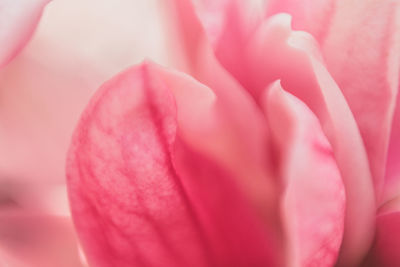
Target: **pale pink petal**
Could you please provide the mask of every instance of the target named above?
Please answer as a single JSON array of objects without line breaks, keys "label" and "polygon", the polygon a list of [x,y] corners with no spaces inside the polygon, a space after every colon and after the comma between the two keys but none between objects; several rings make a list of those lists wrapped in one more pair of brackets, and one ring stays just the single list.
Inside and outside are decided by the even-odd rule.
[{"label": "pale pink petal", "polygon": [[[190,137],[190,131],[203,124],[207,125],[214,118],[206,118],[213,113],[209,109],[215,98],[210,90],[191,79],[163,70],[148,62],[128,70],[106,83],[95,96],[84,113],[73,140],[67,168],[70,199],[75,222],[90,264],[100,267],[115,266],[276,266],[267,228],[262,218],[238,185],[237,180],[212,160],[186,142]],[[185,85],[179,88],[169,86]],[[202,108],[207,115],[201,115]]]},{"label": "pale pink petal", "polygon": [[0,266],[21,267],[52,267],[56,266],[65,267],[79,267],[83,266],[78,251],[78,246],[71,220],[67,217],[54,216],[22,209],[2,209],[0,212]]},{"label": "pale pink petal", "polygon": [[9,62],[24,46],[29,40],[34,31],[42,13],[44,7],[51,0],[1,0],[0,3],[0,68]]},{"label": "pale pink petal", "polygon": [[341,89],[355,117],[365,144],[369,159],[377,197],[381,194],[387,154],[392,123],[399,83],[400,63],[400,2],[389,0],[357,0],[345,1],[337,1],[336,11],[333,18],[326,38],[322,46],[323,53],[329,71]]},{"label": "pale pink petal", "polygon": [[[65,183],[65,158],[71,135],[80,115],[93,92],[100,86],[102,82],[121,70],[142,60],[147,54],[162,62],[164,53],[158,49],[163,43],[159,14],[156,9],[156,0],[122,0],[118,1],[98,0],[61,0],[52,2],[47,6],[35,35],[24,50],[14,60],[0,71],[0,152],[0,183],[4,180],[17,184],[27,184],[36,188],[47,188],[52,184]],[[21,2],[17,0],[9,0],[14,3]],[[25,2],[35,3],[35,0],[30,0]],[[143,22],[148,28],[141,27]],[[42,166],[46,162],[46,169]]]},{"label": "pale pink petal", "polygon": [[318,54],[318,50],[311,36],[301,32],[292,32],[290,28],[290,18],[286,15],[276,15],[259,28],[247,52],[252,64],[248,71],[252,73],[254,82],[253,95],[260,95],[262,91],[268,84],[277,79],[281,79],[282,85],[286,90],[300,99],[312,110],[319,120],[323,130],[332,146],[337,163],[341,173],[346,190],[346,208],[345,229],[340,259],[347,266],[354,266],[361,258],[369,247],[372,241],[375,206],[375,201],[371,175],[364,146],[354,118],[340,90],[323,65]]},{"label": "pale pink petal", "polygon": [[317,119],[307,106],[294,96],[284,92],[278,81],[269,89],[264,104],[272,134],[278,148],[281,161],[280,165],[282,180],[284,187],[281,206],[283,222],[286,235],[286,252],[287,266],[334,266],[338,256],[343,234],[345,210],[345,192],[340,173],[334,157],[332,149],[323,132]]},{"label": "pale pink petal", "polygon": [[400,58],[400,2],[396,0],[330,0],[310,1],[288,0],[275,0],[270,2],[269,13],[287,12],[293,15],[293,28],[307,31],[313,34],[321,45],[323,55],[329,71],[342,91],[354,115],[364,141],[369,159],[377,197],[381,197],[384,180],[386,160],[399,80]]}]

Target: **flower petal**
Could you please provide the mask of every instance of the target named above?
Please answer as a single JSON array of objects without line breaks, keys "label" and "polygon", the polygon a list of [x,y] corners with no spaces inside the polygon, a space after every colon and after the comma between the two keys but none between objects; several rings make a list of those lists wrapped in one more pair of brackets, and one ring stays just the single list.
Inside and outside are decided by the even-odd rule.
[{"label": "flower petal", "polygon": [[357,0],[350,1],[338,1],[335,15],[332,20],[329,32],[323,44],[323,53],[329,71],[341,89],[355,117],[365,144],[369,159],[377,197],[381,195],[391,128],[398,90],[400,75],[400,2],[389,0],[384,1],[376,0],[363,1]]},{"label": "flower petal", "polygon": [[[265,118],[252,97],[246,91],[223,67],[217,59],[215,55],[206,33],[195,11],[194,7],[189,0],[174,0],[173,18],[177,19],[177,34],[179,42],[177,46],[184,63],[178,68],[192,76],[213,90],[219,101],[218,106],[224,110],[226,119],[222,121],[230,121],[231,125],[230,131],[237,134],[237,141],[232,143],[243,143],[243,147],[246,147],[248,156],[247,162],[254,161],[256,166],[265,166],[256,175],[250,174],[253,176],[258,176],[260,182],[252,182],[254,186],[260,188],[273,188],[274,185],[266,181],[271,181],[272,177],[265,179],[265,177],[271,176],[270,170],[274,166],[268,166],[269,158],[268,135],[265,122]],[[247,166],[240,170],[235,170],[235,174],[239,171],[247,182],[245,171],[258,169],[261,167],[248,166],[248,163],[242,164],[232,164],[229,166]],[[265,198],[274,199],[276,190],[268,190],[271,192],[265,193],[263,198],[260,193],[256,198],[264,199],[262,202],[274,203],[273,199],[265,202]],[[251,139],[247,134],[252,133]],[[263,186],[258,186],[261,184],[266,184]],[[252,120],[248,119],[251,116]]]},{"label": "flower petal", "polygon": [[345,192],[340,173],[334,157],[332,149],[323,132],[317,119],[307,107],[298,99],[283,90],[278,81],[269,90],[266,96],[265,107],[271,129],[272,135],[275,140],[281,156],[281,174],[283,179],[284,189],[282,200],[282,213],[286,235],[286,244],[287,266],[334,266],[338,256],[343,234],[345,210]]},{"label": "flower petal", "polygon": [[[241,55],[246,48],[251,37],[260,23],[262,18],[259,6],[255,1],[244,1],[238,0],[228,1],[224,0],[214,1],[202,0],[199,5],[194,6],[191,0],[174,0],[175,9],[167,9],[172,20],[175,31],[171,36],[175,36],[175,40],[174,47],[179,47],[176,53],[181,61],[182,69],[196,78],[209,85],[215,78],[215,72],[224,74],[218,76],[228,80],[227,76],[231,76],[244,87],[248,86],[249,74],[247,70],[247,58]],[[210,86],[215,90],[215,86]],[[220,70],[222,66],[224,70]]]},{"label": "flower petal", "polygon": [[37,0],[33,1],[29,0],[0,0],[0,48],[0,68],[9,62],[24,46],[29,40],[34,31],[42,13],[44,7],[51,0]]},{"label": "flower petal", "polygon": [[270,13],[287,12],[293,15],[293,25],[295,29],[308,31],[315,36],[322,48],[322,52],[328,69],[342,91],[354,115],[365,144],[374,180],[376,195],[381,197],[384,180],[387,152],[398,90],[400,67],[400,2],[395,0],[328,0],[316,1],[280,0],[271,2],[269,9]]},{"label": "flower petal", "polygon": [[[116,266],[270,266],[275,265],[268,229],[259,213],[235,179],[211,158],[204,156],[204,151],[197,152],[190,142],[191,130],[212,123],[215,97],[212,91],[191,79],[161,69],[148,62],[128,70],[106,83],[96,95],[85,112],[74,136],[67,167],[69,190],[73,216],[90,264],[101,267]],[[206,147],[211,144],[205,140]]]},{"label": "flower petal", "polygon": [[326,33],[334,13],[337,0],[317,0],[319,1],[311,0],[271,0],[267,2],[267,16],[271,16],[280,13],[287,13],[293,16],[293,29],[298,30],[303,30],[308,32],[314,36],[318,40],[324,39]]},{"label": "flower petal", "polygon": [[340,260],[344,262],[346,266],[355,266],[369,247],[372,241],[375,207],[375,199],[372,181],[365,149],[355,121],[349,108],[340,90],[323,65],[312,37],[302,32],[292,32],[290,28],[290,17],[286,15],[278,15],[269,19],[258,30],[248,51],[249,60],[253,62],[248,69],[252,74],[254,83],[253,94],[260,95],[267,85],[277,79],[281,79],[282,85],[287,91],[302,100],[313,112],[318,118],[325,134],[331,144],[346,190],[346,207],[345,230]]}]

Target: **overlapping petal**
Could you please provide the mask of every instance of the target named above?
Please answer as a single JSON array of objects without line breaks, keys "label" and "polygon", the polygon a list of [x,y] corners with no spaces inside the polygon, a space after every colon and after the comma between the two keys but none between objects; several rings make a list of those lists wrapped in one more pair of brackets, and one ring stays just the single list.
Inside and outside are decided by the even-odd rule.
[{"label": "overlapping petal", "polygon": [[[263,215],[242,187],[241,181],[214,158],[201,149],[199,144],[208,147],[218,145],[214,135],[207,136],[207,126],[218,122],[219,110],[214,106],[219,101],[210,89],[181,74],[171,73],[148,62],[128,70],[106,83],[96,95],[85,112],[74,137],[67,168],[70,198],[75,222],[90,263],[97,266],[233,266],[274,266],[276,254],[270,242],[271,237]],[[198,139],[202,133],[205,139]],[[249,175],[248,179],[258,178]]]},{"label": "overlapping petal", "polygon": [[340,90],[321,62],[318,50],[310,36],[301,32],[291,32],[290,27],[290,21],[288,15],[277,15],[260,27],[248,51],[252,64],[250,70],[253,74],[254,90],[258,95],[264,87],[275,79],[281,79],[282,85],[286,90],[300,99],[313,111],[320,121],[323,130],[331,145],[346,188],[347,205],[346,209],[345,232],[342,248],[343,257],[346,265],[353,265],[352,260],[359,261],[368,248],[372,240],[375,202],[372,180],[363,143],[353,116]]},{"label": "overlapping petal", "polygon": [[376,0],[333,0],[315,1],[279,0],[270,2],[269,13],[288,12],[293,16],[294,28],[311,32],[319,42],[328,69],[342,91],[354,115],[361,132],[367,151],[376,190],[377,197],[381,197],[384,181],[386,161],[392,124],[396,102],[398,91],[400,60],[400,5],[399,1],[387,0],[382,1]]},{"label": "overlapping petal", "polygon": [[[284,88],[307,104],[319,119],[325,134],[332,145],[333,150],[346,187],[347,206],[346,210],[345,231],[340,259],[347,265],[357,264],[368,249],[373,237],[375,204],[374,192],[368,159],[358,127],[342,93],[324,66],[322,58],[318,51],[318,46],[310,35],[299,32],[292,32],[290,28],[290,17],[286,15],[278,15],[265,20],[257,29],[240,56],[245,58],[246,78],[240,82],[254,98],[259,103],[261,94],[268,85],[277,79],[281,79]],[[215,83],[215,79],[221,80],[222,72],[215,61],[215,52],[209,43],[199,20],[189,1],[177,0],[180,36],[183,44],[183,53],[186,64],[184,70],[206,84]],[[229,93],[236,94],[237,90],[227,87],[223,87],[222,91],[230,88]]]},{"label": "overlapping petal", "polygon": [[343,234],[345,210],[345,193],[339,169],[336,163],[331,146],[324,135],[317,119],[307,107],[298,99],[283,90],[278,81],[268,90],[264,104],[272,134],[277,146],[281,160],[280,166],[282,178],[283,189],[281,206],[283,222],[286,236],[286,256],[287,266],[332,266],[336,263],[339,252]]}]

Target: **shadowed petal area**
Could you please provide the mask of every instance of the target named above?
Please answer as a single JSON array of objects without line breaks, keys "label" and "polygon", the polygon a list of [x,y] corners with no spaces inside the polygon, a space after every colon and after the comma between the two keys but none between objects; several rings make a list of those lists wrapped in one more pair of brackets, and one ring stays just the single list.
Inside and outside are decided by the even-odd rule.
[{"label": "shadowed petal area", "polygon": [[37,266],[50,267],[58,266],[63,267],[80,267],[84,266],[81,262],[78,252],[77,242],[71,220],[67,217],[57,216],[51,215],[36,211],[20,209],[2,209],[0,213],[0,265],[14,267],[35,267]]},{"label": "shadowed petal area", "polygon": [[334,266],[338,256],[343,234],[345,210],[345,193],[343,183],[330,145],[322,130],[316,117],[301,101],[283,90],[278,81],[272,85],[267,94],[264,107],[267,113],[272,135],[280,152],[281,161],[280,166],[282,181],[284,189],[281,202],[282,215],[286,237],[286,254],[287,266]]},{"label": "shadowed petal area", "polygon": [[[148,62],[129,69],[106,83],[95,96],[84,113],[73,139],[67,166],[68,185],[73,217],[90,265],[101,267],[160,266],[275,266],[277,257],[268,232],[269,228],[240,185],[240,181],[215,160],[194,145],[194,133],[204,125],[205,129],[216,120],[214,110],[215,94],[206,87],[183,75],[167,71]],[[210,146],[210,141],[197,138],[197,142]]]},{"label": "shadowed petal area", "polygon": [[37,24],[40,18],[44,7],[51,0],[0,0],[0,68],[9,62],[24,46],[29,40],[36,27]]},{"label": "shadowed petal area", "polygon": [[[400,139],[400,94],[398,94],[397,97],[396,109],[394,114],[389,148],[387,161],[385,181],[382,194],[380,199],[380,205],[384,205],[388,202],[399,197],[400,195]],[[399,87],[400,90],[400,84]]]},{"label": "shadowed petal area", "polygon": [[377,218],[377,228],[374,246],[373,246],[371,250],[367,260],[365,266],[376,266],[395,267],[400,265],[400,234],[398,230],[400,227],[400,213],[397,208],[397,211],[393,211],[381,214]]},{"label": "shadowed petal area", "polygon": [[330,143],[346,189],[346,208],[345,227],[341,255],[346,266],[356,266],[371,244],[373,235],[375,211],[375,201],[372,181],[367,157],[363,143],[355,121],[342,93],[322,63],[316,44],[311,36],[303,32],[290,31],[290,17],[286,15],[276,15],[265,22],[257,31],[247,52],[251,63],[249,69],[253,76],[253,95],[259,96],[267,85],[276,80],[281,79],[282,86],[290,93],[303,101],[313,112],[319,120],[323,130]]}]

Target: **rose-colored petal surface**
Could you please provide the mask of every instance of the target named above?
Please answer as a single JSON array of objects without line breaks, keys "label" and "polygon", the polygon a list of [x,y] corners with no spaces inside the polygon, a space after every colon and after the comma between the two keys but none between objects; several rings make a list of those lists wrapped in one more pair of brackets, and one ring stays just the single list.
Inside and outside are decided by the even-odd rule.
[{"label": "rose-colored petal surface", "polygon": [[332,146],[337,163],[341,173],[346,190],[346,207],[345,230],[341,253],[341,257],[347,266],[353,266],[361,259],[372,241],[375,206],[375,201],[371,175],[363,143],[353,116],[341,92],[321,62],[313,39],[305,33],[299,32],[291,32],[290,27],[290,18],[286,15],[278,15],[269,19],[258,30],[247,52],[252,63],[249,71],[254,75],[252,81],[254,81],[253,92],[259,95],[268,84],[277,79],[281,79],[282,85],[286,90],[300,99],[313,111],[320,121],[323,130]]},{"label": "rose-colored petal surface", "polygon": [[384,205],[385,203],[394,199],[400,196],[400,140],[400,94],[398,94],[397,99],[396,107],[393,119],[392,129],[388,154],[386,170],[385,183],[383,189],[382,195],[380,199],[380,205]]},{"label": "rose-colored petal surface", "polygon": [[343,234],[345,210],[345,192],[339,170],[335,160],[331,146],[327,140],[315,115],[298,99],[288,93],[284,92],[278,81],[269,89],[264,104],[272,134],[280,153],[281,161],[280,166],[284,189],[282,197],[282,214],[286,238],[286,254],[287,266],[334,266],[338,256]]},{"label": "rose-colored petal surface", "polygon": [[400,2],[395,0],[327,0],[317,1],[278,0],[270,2],[268,13],[287,12],[293,15],[293,28],[307,31],[313,34],[319,42],[329,71],[343,93],[354,115],[361,132],[367,150],[375,185],[377,197],[381,197],[389,141],[399,82],[400,54]]},{"label": "rose-colored petal surface", "polygon": [[0,266],[21,267],[19,266],[35,267],[39,266],[48,267],[60,266],[61,267],[81,267],[83,265],[79,256],[77,242],[71,220],[66,217],[52,216],[39,212],[34,212],[22,209],[3,209],[0,213],[0,253],[1,257],[0,262]]},{"label": "rose-colored petal surface", "polygon": [[0,0],[0,68],[9,62],[24,46],[28,42],[38,23],[44,7],[51,0]]},{"label": "rose-colored petal surface", "polygon": [[393,211],[381,214],[377,218],[377,229],[376,234],[375,241],[370,253],[365,261],[363,266],[370,267],[380,266],[389,267],[395,267],[400,266],[400,234],[398,230],[400,227],[400,213],[397,208],[397,211]]},{"label": "rose-colored petal surface", "polygon": [[[380,204],[383,205],[387,202],[396,199],[400,199],[400,163],[399,165],[400,157],[400,94],[397,94],[396,108],[395,108],[393,120],[387,159],[386,172],[385,181],[382,194],[380,200]],[[400,92],[400,79],[398,86],[399,87],[398,92]],[[400,15],[399,20],[400,22]]]},{"label": "rose-colored petal surface", "polygon": [[[268,229],[236,183],[235,179],[211,160],[192,150],[186,143],[187,133],[179,128],[188,126],[179,122],[190,118],[189,114],[193,114],[191,125],[203,123],[199,108],[206,108],[213,103],[212,91],[192,80],[191,85],[185,80],[187,90],[200,98],[190,98],[190,93],[168,87],[172,79],[176,79],[175,84],[179,84],[180,75],[168,73],[151,64],[145,63],[128,70],[106,83],[96,95],[85,112],[74,136],[67,167],[69,190],[73,216],[89,262],[95,266],[233,266],[275,266],[269,242]],[[186,94],[186,103],[179,101],[179,94]]]}]

